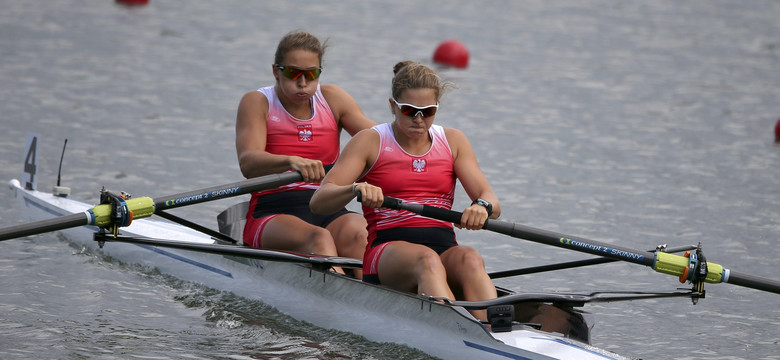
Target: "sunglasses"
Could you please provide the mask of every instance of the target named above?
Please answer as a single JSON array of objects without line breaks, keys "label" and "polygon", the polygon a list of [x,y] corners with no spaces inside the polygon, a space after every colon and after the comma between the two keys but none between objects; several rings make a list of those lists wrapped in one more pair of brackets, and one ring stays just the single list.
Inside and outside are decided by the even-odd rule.
[{"label": "sunglasses", "polygon": [[292,80],[296,80],[303,74],[306,80],[312,81],[318,78],[322,72],[322,68],[315,68],[301,69],[296,67],[290,66],[284,66],[276,64],[276,68],[280,70],[283,76],[287,78]]},{"label": "sunglasses", "polygon": [[398,107],[402,114],[411,117],[416,117],[419,113],[423,118],[433,116],[437,113],[438,104],[425,106],[426,107],[418,107],[410,104],[399,103],[394,99],[393,100]]}]

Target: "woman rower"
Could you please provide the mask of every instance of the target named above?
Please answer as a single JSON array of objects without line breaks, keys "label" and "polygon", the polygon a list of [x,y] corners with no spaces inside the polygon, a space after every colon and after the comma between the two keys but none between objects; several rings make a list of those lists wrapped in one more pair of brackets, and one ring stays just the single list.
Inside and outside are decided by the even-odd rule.
[{"label": "woman rower", "polygon": [[[478,165],[474,152],[463,131],[432,124],[442,95],[448,86],[433,70],[419,63],[408,61],[395,65],[389,107],[396,120],[360,132],[351,139],[309,203],[314,213],[329,214],[338,211],[360,192],[365,219],[368,223],[369,243],[363,261],[363,281],[384,285],[399,290],[440,298],[476,301],[491,299],[497,296],[495,287],[486,272],[481,255],[472,247],[458,246],[452,223],[427,218],[408,212],[381,208],[385,194],[406,201],[451,209],[457,178],[473,201],[464,211],[459,226],[471,230],[481,229],[487,218],[497,218],[501,212],[499,202]],[[478,318],[485,321],[486,315],[484,310],[472,312]]]},{"label": "woman rower", "polygon": [[[294,170],[302,173],[303,181],[273,189],[253,193],[243,236],[244,244],[255,248],[283,250],[332,256],[341,256],[361,259],[366,245],[366,223],[362,215],[341,208],[326,216],[312,214],[309,208],[309,200],[325,174],[324,164],[334,163],[339,156],[341,128],[351,135],[377,124],[366,117],[353,98],[336,84],[321,85],[319,79],[322,69],[322,60],[326,46],[315,36],[306,32],[290,32],[281,39],[276,50],[272,71],[276,81],[275,85],[248,92],[242,98],[237,111],[236,134],[236,149],[241,172],[248,178]],[[354,274],[361,278],[360,270]]]}]

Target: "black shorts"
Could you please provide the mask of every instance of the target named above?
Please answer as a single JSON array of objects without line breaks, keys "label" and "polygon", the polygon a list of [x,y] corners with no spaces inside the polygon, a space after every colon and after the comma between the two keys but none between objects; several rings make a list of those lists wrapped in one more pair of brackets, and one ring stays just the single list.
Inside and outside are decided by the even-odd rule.
[{"label": "black shorts", "polygon": [[440,255],[449,248],[458,245],[455,238],[454,230],[450,228],[440,227],[412,227],[408,228],[397,228],[377,231],[377,235],[370,247],[377,246],[385,242],[396,241],[400,240],[416,244],[424,245],[434,250]]},{"label": "black shorts", "polygon": [[291,191],[267,194],[258,198],[255,207],[252,211],[252,217],[256,219],[271,215],[282,214],[292,215],[301,219],[310,224],[324,228],[337,218],[345,214],[355,213],[344,208],[337,212],[332,214],[324,215],[315,214],[311,212],[309,205],[310,200],[315,190],[303,190],[301,191]]}]

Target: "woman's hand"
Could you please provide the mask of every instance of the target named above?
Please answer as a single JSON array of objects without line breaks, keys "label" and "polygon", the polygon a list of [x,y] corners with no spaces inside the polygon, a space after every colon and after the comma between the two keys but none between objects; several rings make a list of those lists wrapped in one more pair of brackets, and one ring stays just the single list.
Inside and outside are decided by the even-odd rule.
[{"label": "woman's hand", "polygon": [[298,156],[290,156],[289,159],[290,167],[294,170],[301,172],[304,182],[316,183],[321,182],[325,175],[325,170],[322,161],[303,158]]},{"label": "woman's hand", "polygon": [[382,206],[384,199],[383,193],[381,188],[367,183],[367,182],[353,184],[353,189],[354,195],[360,194],[360,202],[365,206],[372,208],[379,208]]},{"label": "woman's hand", "polygon": [[487,209],[483,206],[476,204],[472,204],[463,211],[460,224],[461,225],[454,225],[460,229],[465,228],[469,230],[477,230],[482,229],[485,223],[488,218],[488,214]]}]

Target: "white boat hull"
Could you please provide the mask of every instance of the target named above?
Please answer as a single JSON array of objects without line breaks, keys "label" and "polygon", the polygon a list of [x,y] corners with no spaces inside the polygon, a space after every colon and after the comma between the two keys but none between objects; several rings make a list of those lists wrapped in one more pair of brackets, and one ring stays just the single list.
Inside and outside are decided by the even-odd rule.
[{"label": "white boat hull", "polygon": [[[107,242],[101,250],[92,237],[97,228],[85,226],[66,230],[60,232],[69,240],[100,251],[123,262],[149,266],[176,277],[251,299],[257,299],[296,319],[304,320],[319,327],[351,332],[373,341],[400,343],[445,359],[623,359],[623,357],[555,333],[539,331],[529,326],[515,326],[511,332],[494,333],[476,320],[464,308],[434,303],[416,296],[365,283],[349,277],[315,269],[308,265],[231,257],[199,252],[114,242]],[[85,211],[93,206],[85,203],[41,192],[23,189],[17,180],[12,180],[10,186],[24,211],[34,221]],[[129,226],[121,229],[121,233],[128,235],[212,245],[215,241],[210,237],[180,225],[153,219],[137,219]]]}]

